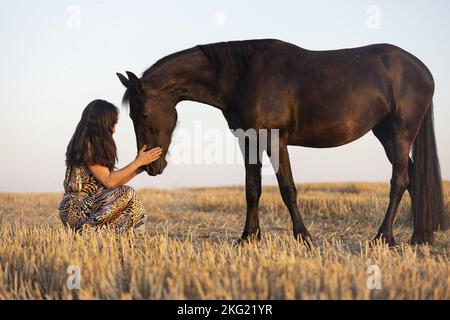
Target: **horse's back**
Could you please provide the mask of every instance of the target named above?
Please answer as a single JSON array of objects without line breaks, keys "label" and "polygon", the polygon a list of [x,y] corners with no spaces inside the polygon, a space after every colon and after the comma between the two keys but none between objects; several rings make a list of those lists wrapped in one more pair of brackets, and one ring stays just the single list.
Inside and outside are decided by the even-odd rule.
[{"label": "horse's back", "polygon": [[396,112],[402,96],[409,94],[419,96],[416,100],[424,97],[420,107],[425,107],[426,101],[432,86],[432,77],[425,65],[418,59],[404,50],[390,44],[375,44],[356,48],[320,51],[307,50],[294,45],[278,43],[277,51],[282,52],[289,52],[277,61],[267,62],[268,73],[264,80],[279,84],[277,90],[267,90],[272,96],[278,92],[279,101],[283,101],[285,105],[280,107],[280,115],[292,115],[286,127],[290,132],[290,143],[310,147],[333,147],[349,143],[364,135],[390,113]]},{"label": "horse's back", "polygon": [[[413,55],[400,48],[390,44],[375,44],[354,48],[318,51],[308,50],[287,42],[275,39],[262,39],[235,42],[230,46],[239,49],[249,63],[243,73],[242,84],[236,85],[235,100],[239,103],[238,107],[242,125],[250,127],[278,128],[289,133],[289,144],[313,147],[333,147],[352,142],[368,132],[397,107],[396,100],[407,94],[421,95],[432,87],[432,77],[425,65]],[[258,118],[258,123],[249,123],[254,120]],[[255,112],[259,117],[254,117]]]}]

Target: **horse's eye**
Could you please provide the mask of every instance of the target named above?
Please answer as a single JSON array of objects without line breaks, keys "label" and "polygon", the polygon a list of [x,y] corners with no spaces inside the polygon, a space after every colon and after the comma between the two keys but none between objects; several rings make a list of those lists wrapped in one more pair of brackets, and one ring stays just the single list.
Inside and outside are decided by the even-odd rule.
[{"label": "horse's eye", "polygon": [[148,113],[147,112],[143,112],[142,114],[141,112],[141,117],[145,119],[146,118],[148,117]]}]

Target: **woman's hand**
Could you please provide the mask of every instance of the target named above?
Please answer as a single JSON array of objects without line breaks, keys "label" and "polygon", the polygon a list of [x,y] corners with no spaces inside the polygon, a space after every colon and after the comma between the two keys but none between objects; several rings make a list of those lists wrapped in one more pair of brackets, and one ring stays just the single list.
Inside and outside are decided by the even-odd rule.
[{"label": "woman's hand", "polygon": [[[115,171],[111,171],[108,167],[101,165],[96,164],[94,165],[89,165],[89,168],[97,180],[101,182],[106,188],[113,188],[124,184],[135,176],[140,173],[145,169],[142,167],[155,161],[162,155],[162,150],[159,146],[148,151],[145,151],[146,146],[144,145],[134,160],[124,168]],[[138,167],[136,170],[136,164]]]},{"label": "woman's hand", "polygon": [[147,151],[145,151],[146,145],[144,145],[139,151],[137,156],[135,160],[139,167],[147,165],[159,159],[162,153],[162,149],[160,147],[156,147],[151,149]]}]

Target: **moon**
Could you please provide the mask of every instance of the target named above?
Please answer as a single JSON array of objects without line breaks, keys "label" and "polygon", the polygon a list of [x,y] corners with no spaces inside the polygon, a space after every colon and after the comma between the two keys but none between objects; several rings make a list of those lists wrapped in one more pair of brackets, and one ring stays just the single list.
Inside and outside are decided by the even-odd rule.
[{"label": "moon", "polygon": [[221,27],[221,26],[225,25],[226,21],[226,13],[222,11],[219,10],[214,13],[214,22],[217,26]]}]

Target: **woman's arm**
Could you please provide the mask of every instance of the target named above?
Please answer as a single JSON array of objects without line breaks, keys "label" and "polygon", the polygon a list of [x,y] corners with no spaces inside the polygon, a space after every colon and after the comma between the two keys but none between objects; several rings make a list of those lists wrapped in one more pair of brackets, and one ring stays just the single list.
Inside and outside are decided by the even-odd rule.
[{"label": "woman's arm", "polygon": [[97,180],[98,180],[107,188],[113,188],[122,185],[126,183],[141,172],[143,171],[138,168],[151,163],[157,160],[160,156],[162,152],[162,149],[158,147],[152,149],[148,151],[144,151],[146,147],[145,144],[134,160],[126,166],[118,170],[114,171],[110,171],[109,168],[101,165],[89,165],[89,168]]}]

